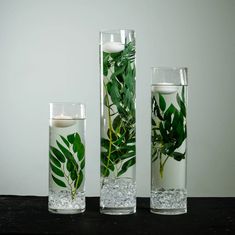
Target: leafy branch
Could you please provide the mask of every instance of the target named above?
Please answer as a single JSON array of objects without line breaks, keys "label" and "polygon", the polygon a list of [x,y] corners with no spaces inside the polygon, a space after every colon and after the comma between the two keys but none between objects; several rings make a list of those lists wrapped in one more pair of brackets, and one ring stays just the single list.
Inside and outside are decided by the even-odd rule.
[{"label": "leafy branch", "polygon": [[50,167],[53,181],[59,186],[65,188],[70,187],[71,194],[73,200],[77,192],[83,181],[84,175],[83,170],[85,166],[85,149],[80,137],[79,133],[73,133],[66,137],[60,136],[62,142],[56,141],[57,147],[50,146],[49,154],[50,162]]},{"label": "leafy branch", "polygon": [[[163,96],[158,92],[158,101],[155,96],[152,96],[152,149],[152,162],[156,161],[158,158],[160,163],[160,174],[162,178],[163,176],[164,167],[169,157],[170,157],[178,161],[185,159],[185,152],[183,153],[176,151],[182,144],[187,137],[186,118],[185,94],[183,86],[181,96],[177,92],[176,96],[176,100],[179,106],[179,110],[171,103],[167,109],[166,102]],[[163,156],[166,158],[163,161]]]},{"label": "leafy branch", "polygon": [[123,51],[115,53],[109,53],[103,52],[103,65],[104,85],[103,83],[104,91],[104,106],[106,107],[108,118],[108,124],[107,137],[103,137],[101,140],[102,151],[101,152],[101,172],[102,176],[107,177],[113,171],[117,177],[125,173],[131,166],[135,164],[135,156],[136,152],[135,145],[135,73],[136,73],[134,61],[135,61],[135,46],[134,42],[131,42],[126,44]]}]

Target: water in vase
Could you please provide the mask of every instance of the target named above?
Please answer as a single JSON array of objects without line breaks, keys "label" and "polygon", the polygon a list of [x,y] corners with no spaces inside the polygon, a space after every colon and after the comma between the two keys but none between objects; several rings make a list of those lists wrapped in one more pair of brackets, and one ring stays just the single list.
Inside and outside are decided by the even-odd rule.
[{"label": "water in vase", "polygon": [[50,119],[49,142],[50,142],[49,153],[49,192],[48,203],[49,211],[56,213],[63,213],[67,214],[80,213],[85,211],[85,193],[84,189],[85,173],[85,119]]},{"label": "water in vase", "polygon": [[135,105],[135,41],[123,43],[113,41],[102,44],[100,53],[101,59],[101,132],[101,174],[100,209],[101,213],[110,214],[128,214],[135,213],[136,209],[136,191],[135,174],[136,152]]},{"label": "water in vase", "polygon": [[151,149],[151,198],[150,202],[151,212],[162,214],[178,214],[185,213],[187,209],[186,172],[186,158],[187,154],[186,143],[187,134],[186,111],[187,86],[163,85],[152,85],[152,116],[151,120],[152,124]]}]

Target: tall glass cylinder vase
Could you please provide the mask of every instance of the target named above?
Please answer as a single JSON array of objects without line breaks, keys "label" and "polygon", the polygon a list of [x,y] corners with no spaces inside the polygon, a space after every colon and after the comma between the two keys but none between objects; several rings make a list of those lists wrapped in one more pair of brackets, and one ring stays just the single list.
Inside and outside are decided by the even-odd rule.
[{"label": "tall glass cylinder vase", "polygon": [[136,69],[135,64],[135,32],[132,30],[114,30],[110,31],[105,31],[100,33],[100,69],[101,107],[101,167],[100,212],[106,214],[131,214],[136,212],[136,181],[135,177],[136,151],[136,117],[135,86]]},{"label": "tall glass cylinder vase", "polygon": [[151,127],[151,156],[151,200],[150,204],[151,212],[159,214],[182,214],[187,212],[186,170],[187,150],[187,83],[187,68],[153,68],[152,71],[151,106],[152,110]]},{"label": "tall glass cylinder vase", "polygon": [[49,135],[49,188],[48,207],[49,211],[54,213],[69,214],[80,213],[85,211],[85,191],[84,187],[85,177],[85,108],[84,104],[76,103],[50,103]]}]

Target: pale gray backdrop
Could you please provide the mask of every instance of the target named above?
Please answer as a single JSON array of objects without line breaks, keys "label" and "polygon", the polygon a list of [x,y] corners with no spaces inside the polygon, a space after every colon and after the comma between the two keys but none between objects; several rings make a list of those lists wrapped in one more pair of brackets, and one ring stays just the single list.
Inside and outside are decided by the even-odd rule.
[{"label": "pale gray backdrop", "polygon": [[52,101],[76,101],[85,102],[87,106],[87,142],[86,191],[88,196],[99,196],[99,60],[98,55],[99,31],[103,29],[129,28],[136,30],[137,50],[137,178],[138,196],[149,196],[150,190],[150,96],[151,66],[185,66],[189,68],[188,149],[188,186],[189,196],[235,196],[235,110],[234,106],[235,72],[235,0],[145,0],[141,1],[127,0],[107,0],[97,1],[87,0],[73,1],[69,0],[59,1],[0,0],[0,194],[39,195],[48,195],[48,103]]}]

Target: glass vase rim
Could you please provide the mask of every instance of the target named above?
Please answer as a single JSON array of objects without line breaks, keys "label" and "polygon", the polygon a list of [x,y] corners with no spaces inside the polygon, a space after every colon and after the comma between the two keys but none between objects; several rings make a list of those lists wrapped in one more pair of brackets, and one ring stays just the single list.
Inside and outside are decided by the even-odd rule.
[{"label": "glass vase rim", "polygon": [[64,101],[66,102],[60,101],[62,102],[58,101],[59,102],[55,101],[57,102],[50,102],[47,104],[52,105],[64,105],[62,104],[67,105],[75,105],[73,106],[77,105],[86,107],[86,104],[82,102],[74,102],[70,101],[72,102],[68,101]]},{"label": "glass vase rim", "polygon": [[151,68],[154,72],[155,70],[170,71],[176,71],[183,70],[187,71],[188,69],[188,67],[185,67],[181,66],[183,67],[179,66],[180,67],[176,66],[171,66],[173,67],[169,66],[155,66],[157,67],[153,66]]},{"label": "glass vase rim", "polygon": [[134,29],[130,29],[120,28],[118,29],[105,29],[100,31],[100,34],[118,34],[121,32],[119,31],[124,31],[129,33],[133,33],[134,35],[135,31]]}]

